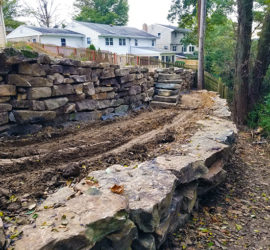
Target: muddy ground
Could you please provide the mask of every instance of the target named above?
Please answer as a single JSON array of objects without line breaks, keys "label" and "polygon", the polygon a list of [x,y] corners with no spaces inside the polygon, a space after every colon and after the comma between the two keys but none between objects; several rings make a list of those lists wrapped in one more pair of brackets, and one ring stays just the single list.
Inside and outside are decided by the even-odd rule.
[{"label": "muddy ground", "polygon": [[169,109],[154,109],[148,108],[138,112],[134,112],[125,117],[113,121],[88,124],[76,124],[76,126],[59,129],[48,127],[38,134],[30,136],[13,138],[1,138],[0,145],[0,210],[7,216],[12,217],[27,212],[32,205],[45,199],[48,194],[52,193],[58,188],[65,185],[73,185],[93,170],[103,169],[113,164],[130,165],[153,158],[158,155],[168,151],[173,152],[174,147],[179,147],[179,143],[186,143],[197,128],[196,121],[211,113],[213,102],[211,98],[214,94],[208,93],[192,93],[183,97],[183,103],[177,107]]}]

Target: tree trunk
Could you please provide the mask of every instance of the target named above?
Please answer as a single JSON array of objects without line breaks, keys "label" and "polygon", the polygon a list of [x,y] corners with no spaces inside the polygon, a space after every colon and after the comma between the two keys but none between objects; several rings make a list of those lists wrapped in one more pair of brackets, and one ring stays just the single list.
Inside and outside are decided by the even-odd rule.
[{"label": "tree trunk", "polygon": [[201,5],[200,12],[200,16],[199,35],[199,52],[198,71],[198,89],[203,89],[204,87],[204,50],[205,32],[205,27],[206,9],[206,0],[200,0],[200,7]]},{"label": "tree trunk", "polygon": [[0,48],[3,47],[5,47],[6,43],[6,32],[4,20],[2,8],[3,1],[1,0],[0,1]]},{"label": "tree trunk", "polygon": [[253,13],[253,0],[237,0],[238,10],[238,32],[236,52],[236,69],[234,87],[234,119],[237,124],[240,125],[244,124],[246,120],[248,112],[248,99],[249,77],[249,65],[251,42],[252,29]]},{"label": "tree trunk", "polygon": [[262,94],[261,91],[262,85],[266,74],[270,64],[270,8],[268,8],[263,24],[263,25],[258,44],[258,52],[254,66],[253,71],[252,77],[252,81],[250,85],[249,101],[250,101],[249,105],[249,109],[251,110],[260,98]]}]

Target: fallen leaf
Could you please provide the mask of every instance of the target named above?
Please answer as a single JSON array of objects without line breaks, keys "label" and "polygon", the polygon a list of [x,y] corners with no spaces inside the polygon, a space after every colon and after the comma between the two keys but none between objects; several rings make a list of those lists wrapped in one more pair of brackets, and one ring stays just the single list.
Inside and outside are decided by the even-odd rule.
[{"label": "fallen leaf", "polygon": [[125,186],[121,185],[120,186],[115,184],[112,188],[111,186],[111,192],[118,194],[122,194],[124,191],[124,187]]},{"label": "fallen leaf", "polygon": [[238,224],[235,224],[236,229],[239,231],[242,229],[242,226]]}]

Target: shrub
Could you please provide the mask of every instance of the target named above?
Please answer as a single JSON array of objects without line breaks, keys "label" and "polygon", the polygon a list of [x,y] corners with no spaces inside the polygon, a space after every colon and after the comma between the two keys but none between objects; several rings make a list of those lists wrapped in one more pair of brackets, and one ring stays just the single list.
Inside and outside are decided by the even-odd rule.
[{"label": "shrub", "polygon": [[268,94],[261,103],[257,104],[253,111],[249,113],[248,119],[248,123],[249,127],[254,128],[259,127],[263,128],[265,135],[270,136],[270,94]]},{"label": "shrub", "polygon": [[96,49],[94,45],[92,43],[89,47],[90,50],[94,50],[95,52]]}]

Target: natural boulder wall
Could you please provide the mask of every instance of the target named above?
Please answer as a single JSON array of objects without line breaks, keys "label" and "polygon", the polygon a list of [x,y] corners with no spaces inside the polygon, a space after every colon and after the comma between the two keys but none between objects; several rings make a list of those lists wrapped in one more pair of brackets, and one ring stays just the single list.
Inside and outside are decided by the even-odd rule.
[{"label": "natural boulder wall", "polygon": [[17,123],[21,124],[28,123],[34,123],[50,121],[54,120],[56,117],[56,113],[53,111],[37,111],[19,110],[15,110],[17,111],[13,111],[13,113]]},{"label": "natural boulder wall", "polygon": [[12,105],[11,105],[7,103],[0,103],[0,112],[5,112],[13,110],[12,109]]},{"label": "natural boulder wall", "polygon": [[[120,186],[123,185],[124,191],[124,195],[128,198],[130,211],[130,218],[138,227],[138,228],[144,232],[154,232],[159,225],[161,220],[162,220],[168,216],[168,212],[171,202],[175,186],[176,177],[167,171],[163,171],[159,169],[154,165],[145,167],[144,166],[132,168],[133,167],[124,167],[119,165],[115,165],[104,171],[99,171],[91,172],[90,176],[94,178],[98,182],[99,188],[98,190],[104,193],[112,192],[110,190],[115,184]],[[88,189],[87,179],[83,179],[75,188],[85,193]]]},{"label": "natural boulder wall", "polygon": [[90,187],[86,193],[70,199],[66,202],[64,207],[43,209],[39,212],[39,217],[37,218],[35,223],[36,227],[30,225],[22,227],[24,237],[17,241],[15,249],[21,250],[36,249],[89,249],[93,247],[95,243],[111,233],[119,231],[125,224],[128,216],[126,211],[128,206],[125,197],[111,193],[104,193],[100,192],[91,194]]}]

